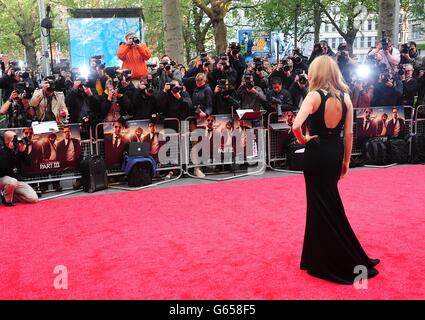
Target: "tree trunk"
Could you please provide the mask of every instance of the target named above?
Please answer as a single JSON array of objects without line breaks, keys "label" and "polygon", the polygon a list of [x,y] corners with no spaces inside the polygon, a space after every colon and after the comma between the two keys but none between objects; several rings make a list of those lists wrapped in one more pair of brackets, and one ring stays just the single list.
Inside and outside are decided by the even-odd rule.
[{"label": "tree trunk", "polygon": [[314,6],[314,42],[315,44],[319,42],[320,40],[320,29],[322,20],[321,17],[320,1],[315,1]]},{"label": "tree trunk", "polygon": [[382,30],[386,32],[386,36],[388,39],[392,39],[393,35],[394,23],[394,16],[395,0],[379,0],[379,6],[378,29],[378,39],[381,39],[382,34]]},{"label": "tree trunk", "polygon": [[214,31],[215,44],[216,48],[216,53],[218,54],[223,53],[226,51],[227,45],[227,28],[224,22],[224,18],[220,17],[213,19],[212,23]]},{"label": "tree trunk", "polygon": [[183,32],[180,11],[180,0],[163,0],[163,14],[165,37],[165,53],[171,57],[176,63],[182,63],[185,61],[184,46]]}]

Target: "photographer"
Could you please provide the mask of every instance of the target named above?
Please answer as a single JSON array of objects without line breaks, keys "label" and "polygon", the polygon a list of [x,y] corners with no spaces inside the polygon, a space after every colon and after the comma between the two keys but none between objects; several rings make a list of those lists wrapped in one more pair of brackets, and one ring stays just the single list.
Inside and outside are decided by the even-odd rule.
[{"label": "photographer", "polygon": [[136,120],[147,119],[153,118],[151,116],[159,112],[157,105],[157,101],[158,91],[153,88],[153,82],[152,75],[148,75],[146,79],[142,78],[140,81],[139,86],[135,92],[132,103],[132,109],[131,113]]},{"label": "photographer", "polygon": [[302,103],[304,100],[308,92],[307,86],[308,84],[308,80],[307,75],[303,72],[301,73],[300,73],[295,76],[295,80],[294,82],[289,89],[289,90],[293,104],[293,110],[296,110],[300,108]]},{"label": "photographer", "polygon": [[195,86],[192,97],[192,102],[195,109],[195,114],[196,112],[198,118],[203,119],[207,118],[208,116],[212,114],[213,110],[213,92],[209,85],[206,83],[207,79],[206,74],[201,73],[196,76],[195,81],[196,86]]},{"label": "photographer", "polygon": [[[164,118],[176,118],[182,121],[193,114],[192,101],[188,92],[184,91],[184,88],[180,86],[179,82],[176,80],[174,80],[170,83],[165,85],[163,90],[159,92],[157,99],[158,109]],[[170,128],[178,132],[178,125],[173,122],[165,126],[166,128]]]},{"label": "photographer", "polygon": [[193,92],[196,86],[196,76],[201,73],[206,75],[207,79],[211,80],[211,66],[214,61],[210,58],[206,52],[200,53],[200,58],[197,58],[194,63],[193,67],[188,70],[183,79],[183,83],[190,95],[193,95]]},{"label": "photographer", "polygon": [[[69,123],[82,123],[82,133],[84,132],[88,135],[90,125],[94,126],[101,121],[100,117],[99,102],[96,96],[92,93],[91,89],[87,85],[87,80],[81,77],[77,77],[74,83],[74,87],[70,89],[66,97],[65,101],[69,111]],[[88,139],[88,136],[82,136],[82,139]]]},{"label": "photographer", "polygon": [[336,54],[336,58],[338,66],[344,79],[346,83],[351,83],[351,78],[353,70],[353,66],[350,60],[348,48],[346,44],[342,43],[338,46],[338,50]]},{"label": "photographer", "polygon": [[260,88],[255,86],[252,74],[246,74],[243,79],[241,86],[238,88],[236,96],[238,101],[240,101],[240,109],[252,109],[255,111],[259,111],[265,109],[264,107],[267,103],[267,99],[263,92]]},{"label": "photographer", "polygon": [[8,127],[11,128],[26,127],[30,127],[35,115],[34,109],[29,106],[27,95],[25,91],[25,87],[16,86],[17,89],[13,90],[8,100],[1,106],[0,110],[0,114],[4,115],[7,114],[8,118]]},{"label": "photographer", "polygon": [[221,79],[217,81],[217,84],[214,90],[214,114],[232,114],[232,111],[236,110],[239,104],[235,99],[236,94],[234,89],[229,80],[225,79]]},{"label": "photographer", "polygon": [[402,94],[403,90],[403,85],[401,81],[388,70],[379,75],[378,82],[375,87],[373,99],[372,104],[373,107],[380,106],[391,106],[396,105],[400,98]]},{"label": "photographer", "polygon": [[59,78],[55,81],[55,86],[57,91],[62,91],[64,94],[66,96],[68,92],[72,87],[73,86],[73,82],[71,78],[71,74],[65,70],[62,70],[61,69]]},{"label": "photographer", "polygon": [[400,53],[401,57],[400,64],[412,64],[414,69],[414,76],[417,76],[418,70],[422,65],[422,59],[417,50],[417,47],[415,42],[414,41],[410,41],[410,42],[406,44],[402,44],[401,47]]},{"label": "photographer", "polygon": [[148,71],[146,61],[150,59],[151,55],[150,51],[146,45],[140,42],[137,38],[134,32],[128,31],[125,36],[126,42],[120,45],[118,49],[117,55],[119,59],[123,61],[122,69],[128,69],[132,71],[132,78],[137,84],[141,77],[147,77]]},{"label": "photographer", "polygon": [[400,69],[400,70],[405,72],[401,75],[400,74],[400,79],[402,82],[403,87],[403,91],[400,103],[404,106],[414,106],[414,98],[417,94],[418,88],[418,84],[417,80],[413,77],[414,69],[412,64],[408,64],[406,65],[405,65],[404,69]]},{"label": "photographer", "polygon": [[16,201],[31,203],[37,202],[38,197],[35,191],[27,184],[18,180],[20,180],[20,171],[23,165],[30,165],[31,163],[30,158],[26,150],[27,148],[25,141],[17,139],[16,134],[12,131],[6,131],[2,138],[3,145],[0,149],[0,190],[3,194],[2,199],[2,203],[7,206],[14,206]]},{"label": "photographer", "polygon": [[272,78],[270,82],[271,82],[272,89],[266,93],[266,96],[268,103],[266,110],[267,111],[266,115],[266,119],[268,119],[268,115],[273,112],[276,112],[277,116],[274,117],[270,120],[273,122],[277,122],[277,117],[282,115],[283,111],[289,111],[294,110],[294,108],[290,92],[282,87],[281,79],[277,77],[278,78]]},{"label": "photographer", "polygon": [[270,78],[279,77],[281,80],[282,85],[284,89],[289,90],[290,86],[291,86],[295,79],[294,70],[294,64],[292,60],[290,59],[282,59],[273,72],[271,73]]},{"label": "photographer", "polygon": [[308,68],[307,61],[308,61],[307,57],[306,57],[302,55],[302,50],[301,48],[297,48],[293,50],[289,57],[293,62],[294,68],[296,70],[302,70],[306,72],[308,72]]},{"label": "photographer", "polygon": [[255,86],[259,87],[264,91],[262,92],[267,92],[269,85],[268,77],[268,73],[265,70],[263,62],[261,58],[259,57],[254,57],[254,59],[252,65],[250,69],[252,70],[253,74],[253,78]]},{"label": "photographer", "polygon": [[5,71],[5,73],[0,79],[0,89],[4,89],[2,91],[2,100],[5,101],[9,98],[12,92],[15,88],[16,84],[23,81],[22,76],[20,72],[20,68],[18,66],[17,62],[15,62],[11,61]]},{"label": "photographer", "polygon": [[228,56],[225,54],[221,54],[212,72],[213,73],[210,73],[208,77],[208,81],[211,87],[211,88],[215,88],[217,86],[217,82],[220,80],[227,79],[231,83],[235,83],[237,79],[237,72],[231,67]]},{"label": "photographer", "polygon": [[105,84],[106,88],[101,98],[101,106],[100,111],[101,115],[101,119],[106,122],[112,122],[119,121],[123,117],[128,115],[131,108],[131,101],[127,96],[120,92],[121,85],[118,79],[116,78],[113,80],[107,80]]},{"label": "photographer", "polygon": [[63,124],[66,120],[68,116],[68,110],[65,104],[65,98],[63,92],[56,91],[55,84],[55,80],[51,77],[46,77],[42,83],[42,89],[35,89],[33,96],[30,101],[30,105],[35,109],[36,119],[39,121],[55,121],[59,124]]},{"label": "photographer", "polygon": [[105,64],[101,64],[97,66],[96,65],[96,70],[97,76],[95,82],[95,88],[98,95],[101,96],[104,92],[106,88],[106,81],[112,78],[105,72]]},{"label": "photographer", "polygon": [[417,78],[418,88],[418,97],[417,101],[416,106],[423,105],[425,105],[425,66],[420,69],[419,68],[418,80]]},{"label": "photographer", "polygon": [[231,42],[228,46],[226,50],[226,54],[229,58],[229,62],[231,67],[237,72],[237,78],[235,83],[236,87],[239,87],[241,83],[244,72],[246,68],[246,63],[244,58],[240,53],[241,48],[239,43]]},{"label": "photographer", "polygon": [[395,71],[400,62],[400,54],[399,50],[393,47],[392,42],[383,37],[381,41],[382,42],[378,42],[377,46],[368,53],[368,56],[374,56],[374,58],[377,62],[385,64],[387,69]]},{"label": "photographer", "polygon": [[181,70],[176,69],[175,66],[175,62],[171,60],[169,56],[166,55],[161,58],[161,61],[157,70],[158,81],[159,85],[159,89],[162,90],[164,87],[165,83],[169,83],[173,80],[177,80],[181,85],[182,81],[182,75],[180,71]]}]

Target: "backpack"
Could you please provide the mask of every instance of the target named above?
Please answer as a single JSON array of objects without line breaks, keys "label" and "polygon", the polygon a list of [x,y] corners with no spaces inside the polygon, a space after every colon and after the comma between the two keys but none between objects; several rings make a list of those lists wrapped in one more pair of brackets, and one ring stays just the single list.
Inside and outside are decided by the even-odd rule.
[{"label": "backpack", "polygon": [[138,162],[133,166],[127,177],[128,186],[131,187],[137,187],[144,186],[152,184],[152,176],[151,172],[152,172],[151,164],[148,162]]},{"label": "backpack", "polygon": [[367,141],[365,145],[366,164],[371,165],[386,165],[390,163],[389,159],[386,144],[380,139],[372,139],[368,141]]},{"label": "backpack", "polygon": [[402,139],[389,139],[386,144],[387,150],[388,150],[389,158],[390,162],[393,163],[403,164],[408,162],[408,144]]},{"label": "backpack", "polygon": [[409,162],[413,164],[425,164],[425,135],[413,135],[409,137],[408,141],[410,153]]}]

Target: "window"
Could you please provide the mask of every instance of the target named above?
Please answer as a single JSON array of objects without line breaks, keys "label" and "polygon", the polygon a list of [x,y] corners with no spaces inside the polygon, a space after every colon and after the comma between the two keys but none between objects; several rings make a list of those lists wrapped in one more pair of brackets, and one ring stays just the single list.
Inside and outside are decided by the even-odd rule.
[{"label": "window", "polygon": [[416,24],[412,26],[412,31],[411,38],[414,39],[419,39],[421,36],[421,26],[420,24]]},{"label": "window", "polygon": [[336,38],[332,38],[332,49],[335,49],[336,47]]},{"label": "window", "polygon": [[355,38],[354,40],[353,47],[356,48],[358,47],[358,38]]},{"label": "window", "polygon": [[371,31],[372,29],[372,20],[368,20],[367,23],[368,23],[367,30]]},{"label": "window", "polygon": [[365,39],[362,35],[360,42],[360,48],[364,48],[365,46]]},{"label": "window", "polygon": [[372,47],[372,37],[367,37],[367,46],[368,48]]},{"label": "window", "polygon": [[327,24],[325,24],[325,32],[328,32],[329,30],[329,25]]}]

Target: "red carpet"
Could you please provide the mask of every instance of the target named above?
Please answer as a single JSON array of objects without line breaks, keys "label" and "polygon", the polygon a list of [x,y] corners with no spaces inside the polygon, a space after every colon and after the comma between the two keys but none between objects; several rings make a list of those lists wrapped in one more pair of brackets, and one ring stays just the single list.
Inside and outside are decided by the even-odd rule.
[{"label": "red carpet", "polygon": [[[357,290],[352,286],[342,286],[311,277],[298,269],[305,222],[305,198],[303,176],[298,176],[218,183],[95,196],[52,200],[33,205],[19,205],[14,208],[0,207],[0,299],[425,299],[425,274],[423,264],[425,260],[425,166],[353,171],[340,184],[340,190],[351,223],[365,249],[371,257],[381,259],[378,277],[369,280],[367,290]],[[56,265],[66,265],[69,277],[68,290],[56,290],[53,286],[55,275],[52,271]]]}]

